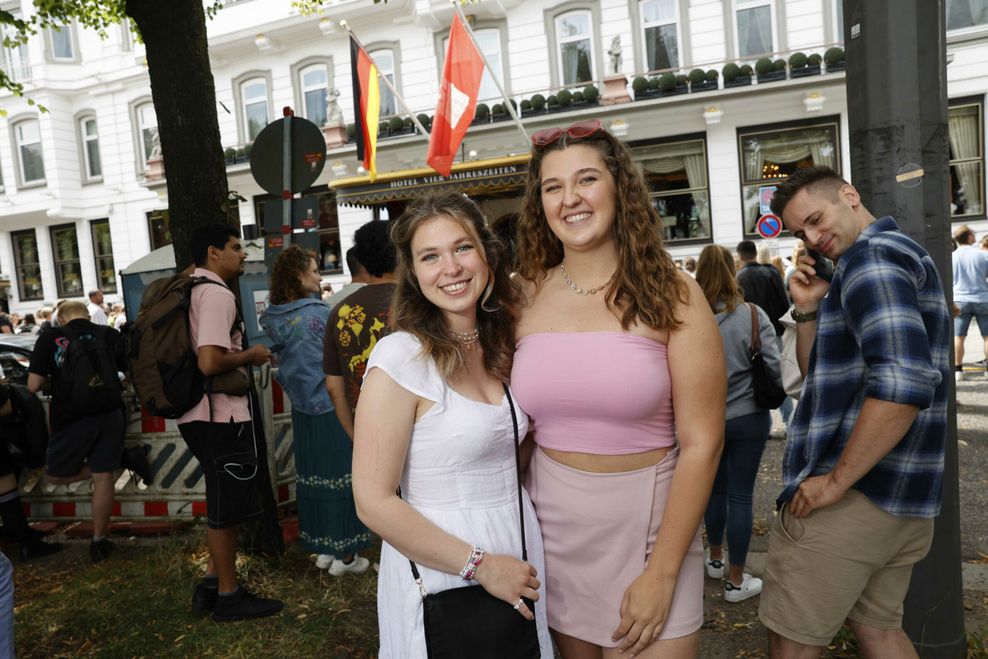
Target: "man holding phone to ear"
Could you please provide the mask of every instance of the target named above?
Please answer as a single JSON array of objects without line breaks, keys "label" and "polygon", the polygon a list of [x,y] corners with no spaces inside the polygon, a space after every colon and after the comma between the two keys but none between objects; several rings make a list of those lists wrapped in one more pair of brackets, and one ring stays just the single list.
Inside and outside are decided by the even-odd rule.
[{"label": "man holding phone to ear", "polygon": [[867,656],[916,657],[915,649],[901,627],[903,604],[914,564],[926,556],[933,538],[933,520],[940,512],[949,376],[950,320],[937,267],[925,249],[901,232],[892,217],[875,218],[863,205],[856,189],[828,167],[799,169],[776,189],[771,208],[795,236],[836,264],[831,282],[817,275],[813,256],[802,257],[789,283],[798,330],[797,357],[806,382],[790,428],[783,466],[784,490],[778,500],[781,509],[771,531],[759,617],[769,631],[771,657],[817,657],[846,620]]}]

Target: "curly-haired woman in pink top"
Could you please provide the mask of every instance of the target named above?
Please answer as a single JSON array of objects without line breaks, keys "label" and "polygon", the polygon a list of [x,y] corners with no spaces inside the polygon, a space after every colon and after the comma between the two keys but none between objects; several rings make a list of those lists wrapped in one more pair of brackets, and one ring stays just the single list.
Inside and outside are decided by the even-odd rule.
[{"label": "curly-haired woman in pink top", "polygon": [[702,292],[692,278],[676,269],[660,240],[660,224],[640,174],[626,147],[594,120],[535,133],[524,204],[518,228],[518,272],[526,284],[526,300],[519,313],[512,387],[520,404],[533,419],[536,448],[529,470],[528,485],[545,541],[548,622],[563,658],[634,656],[651,657],[696,656],[702,619],[703,553],[698,530],[718,464],[724,426],[726,375],[719,332]]}]

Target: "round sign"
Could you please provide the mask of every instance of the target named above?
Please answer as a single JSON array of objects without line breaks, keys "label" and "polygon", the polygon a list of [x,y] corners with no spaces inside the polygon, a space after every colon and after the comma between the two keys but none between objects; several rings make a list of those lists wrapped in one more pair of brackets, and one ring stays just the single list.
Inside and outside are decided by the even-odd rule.
[{"label": "round sign", "polygon": [[761,216],[756,223],[756,230],[761,237],[766,239],[770,239],[778,237],[782,231],[783,225],[781,220],[778,216],[769,213]]},{"label": "round sign", "polygon": [[322,131],[312,122],[306,119],[292,116],[275,121],[267,125],[256,138],[250,154],[250,167],[253,177],[261,187],[271,194],[280,196],[285,188],[283,167],[285,146],[285,122],[290,120],[291,138],[291,178],[289,191],[293,193],[302,192],[313,184],[321,173],[325,164],[326,144]]}]

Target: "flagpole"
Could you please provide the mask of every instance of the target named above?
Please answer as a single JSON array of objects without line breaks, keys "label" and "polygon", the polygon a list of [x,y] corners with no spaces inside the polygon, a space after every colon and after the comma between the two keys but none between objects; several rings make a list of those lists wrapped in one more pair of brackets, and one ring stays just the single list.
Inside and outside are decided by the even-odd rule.
[{"label": "flagpole", "polygon": [[518,128],[524,137],[527,146],[529,143],[529,136],[522,123],[511,100],[507,95],[493,68],[489,64],[482,50],[478,45],[474,37],[472,29],[467,21],[457,0],[450,0],[456,13],[459,17],[470,39],[481,58],[486,69],[491,73],[491,77],[505,101],[505,108],[509,112]]},{"label": "flagpole", "polygon": [[407,114],[409,115],[415,125],[423,135],[428,137],[429,133],[424,127],[417,117],[412,111],[401,95],[386,75],[382,74],[380,69],[376,64],[373,59],[360,41],[355,35],[345,20],[341,20],[340,23],[347,31],[349,36],[353,38],[361,49],[365,52],[377,72],[379,80],[383,81],[388,88],[393,94]]}]

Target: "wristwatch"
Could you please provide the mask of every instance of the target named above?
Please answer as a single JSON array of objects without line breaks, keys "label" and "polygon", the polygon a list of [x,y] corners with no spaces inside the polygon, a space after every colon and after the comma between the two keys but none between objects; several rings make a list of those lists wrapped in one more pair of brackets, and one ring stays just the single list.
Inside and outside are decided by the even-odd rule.
[{"label": "wristwatch", "polygon": [[803,323],[817,320],[817,310],[804,313],[799,311],[794,307],[790,313],[791,318],[797,323]]}]

